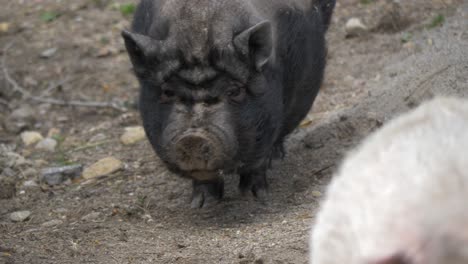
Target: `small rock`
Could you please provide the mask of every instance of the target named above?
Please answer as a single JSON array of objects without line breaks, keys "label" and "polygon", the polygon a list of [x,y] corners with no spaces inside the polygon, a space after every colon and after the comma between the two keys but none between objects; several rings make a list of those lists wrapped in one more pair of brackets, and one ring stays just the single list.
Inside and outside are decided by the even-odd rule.
[{"label": "small rock", "polygon": [[15,109],[10,115],[10,118],[17,120],[20,119],[26,119],[33,118],[35,114],[34,110],[28,105],[24,105],[19,108]]},{"label": "small rock", "polygon": [[44,176],[41,181],[45,182],[49,185],[51,186],[61,184],[64,180],[64,178],[62,174],[58,173],[59,174],[53,174]]},{"label": "small rock", "polygon": [[35,86],[39,85],[39,82],[31,76],[26,76],[24,79],[24,81],[25,85],[30,86]]},{"label": "small rock", "polygon": [[415,48],[415,43],[411,41],[410,41],[408,42],[407,42],[403,44],[403,48],[410,50],[414,50]]},{"label": "small rock", "polygon": [[26,131],[22,133],[21,134],[21,138],[24,144],[27,146],[34,144],[42,140],[44,140],[43,139],[42,135],[38,132],[34,131]]},{"label": "small rock", "polygon": [[70,119],[66,116],[59,116],[57,119],[58,122],[66,122]]},{"label": "small rock", "polygon": [[58,219],[54,219],[56,220],[51,220],[47,222],[45,222],[42,224],[40,225],[43,227],[50,227],[60,225],[64,222],[63,221]]},{"label": "small rock", "polygon": [[322,193],[319,191],[314,190],[313,192],[312,190],[312,196],[318,198],[322,196]]},{"label": "small rock", "polygon": [[52,138],[55,137],[60,136],[60,130],[57,128],[51,128],[48,132],[47,136],[48,138]]},{"label": "small rock", "polygon": [[45,182],[49,185],[57,185],[67,180],[72,180],[79,177],[80,176],[83,169],[82,165],[77,164],[79,165],[71,165],[67,166],[59,167],[46,168],[41,171],[40,181]]},{"label": "small rock", "polygon": [[35,180],[28,180],[24,182],[22,186],[27,189],[30,188],[34,188],[39,187],[39,186]]},{"label": "small rock", "polygon": [[23,176],[26,178],[31,178],[36,176],[37,175],[37,171],[33,168],[28,168],[22,172]]},{"label": "small rock", "polygon": [[98,52],[97,52],[95,56],[99,58],[102,58],[110,56],[118,53],[118,51],[117,49],[110,46],[108,46],[100,48]]},{"label": "small rock", "polygon": [[50,48],[45,50],[40,53],[40,57],[46,59],[50,58],[54,55],[55,55],[58,49],[59,48],[54,47],[52,48]]},{"label": "small rock", "polygon": [[20,167],[24,165],[30,165],[30,162],[26,160],[23,156],[17,153],[13,152],[7,152],[6,155],[7,160],[6,161],[6,167],[11,167],[16,168]]},{"label": "small rock", "polygon": [[14,212],[10,214],[10,220],[14,222],[22,222],[26,220],[30,217],[31,213],[31,212],[26,210],[24,211],[20,211]]},{"label": "small rock", "polygon": [[10,25],[8,22],[3,22],[1,23],[0,24],[0,33],[5,33],[9,31]]},{"label": "small rock", "polygon": [[384,6],[380,10],[381,16],[379,21],[374,30],[378,31],[387,32],[397,32],[405,28],[409,23],[408,21],[402,13],[402,9],[398,1],[392,0],[386,0]]},{"label": "small rock", "polygon": [[86,179],[90,179],[110,174],[114,172],[123,168],[123,163],[119,160],[113,157],[106,157],[93,164],[84,170],[82,176]]},{"label": "small rock", "polygon": [[82,217],[81,220],[86,221],[92,221],[98,219],[100,216],[101,215],[100,212],[93,212],[89,214]]},{"label": "small rock", "polygon": [[9,199],[13,198],[16,193],[16,185],[14,180],[9,177],[0,177],[0,199]]},{"label": "small rock", "polygon": [[99,133],[95,135],[89,139],[89,143],[92,143],[102,141],[106,139],[107,138],[105,134],[101,133]]},{"label": "small rock", "polygon": [[125,132],[124,133],[120,138],[121,142],[125,145],[128,145],[133,144],[144,139],[145,137],[145,133],[143,127],[139,126],[134,126],[136,127],[129,127],[125,128]]},{"label": "small rock", "polygon": [[6,130],[12,133],[17,133],[31,127],[35,121],[35,113],[33,109],[28,105],[23,105],[12,112],[5,121],[4,124]]},{"label": "small rock", "polygon": [[346,37],[354,37],[362,34],[368,31],[368,29],[362,22],[359,18],[351,18],[346,22],[345,29],[346,33]]},{"label": "small rock", "polygon": [[43,150],[52,152],[56,150],[55,149],[57,145],[57,141],[54,139],[50,138],[46,138],[46,139],[41,140],[36,146],[35,148],[39,150]]},{"label": "small rock", "polygon": [[10,168],[8,167],[4,169],[1,174],[3,176],[10,177],[14,177],[16,174],[16,172]]},{"label": "small rock", "polygon": [[47,161],[42,159],[37,159],[39,160],[34,160],[34,166],[38,167],[42,167],[48,164],[48,162]]},{"label": "small rock", "polygon": [[67,213],[69,210],[65,208],[58,208],[53,210],[54,213],[63,214]]}]

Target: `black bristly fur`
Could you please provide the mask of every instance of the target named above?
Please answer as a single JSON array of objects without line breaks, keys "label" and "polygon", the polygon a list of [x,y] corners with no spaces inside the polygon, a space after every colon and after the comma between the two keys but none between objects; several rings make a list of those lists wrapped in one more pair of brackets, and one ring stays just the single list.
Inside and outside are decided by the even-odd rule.
[{"label": "black bristly fur", "polygon": [[[267,190],[266,171],[274,157],[284,157],[283,143],[286,136],[294,130],[309,111],[322,83],[326,56],[325,35],[336,0],[171,0],[142,0],[137,8],[131,31],[123,33],[125,43],[141,86],[140,109],[146,134],[156,152],[172,171],[186,177],[192,177],[190,171],[182,170],[174,158],[173,141],[183,132],[193,127],[204,130],[215,142],[222,142],[222,151],[207,165],[210,170],[235,171],[242,175],[239,186],[243,191],[251,190],[257,197]],[[194,179],[194,197],[204,197],[196,194],[204,183]],[[228,90],[232,90],[234,95],[241,93],[234,101],[229,95]],[[171,99],[164,95],[163,90],[170,90]],[[154,40],[151,46],[142,35]],[[222,186],[218,183],[205,182],[211,186]],[[216,195],[210,186],[210,195]],[[200,109],[195,105],[204,105]]]}]

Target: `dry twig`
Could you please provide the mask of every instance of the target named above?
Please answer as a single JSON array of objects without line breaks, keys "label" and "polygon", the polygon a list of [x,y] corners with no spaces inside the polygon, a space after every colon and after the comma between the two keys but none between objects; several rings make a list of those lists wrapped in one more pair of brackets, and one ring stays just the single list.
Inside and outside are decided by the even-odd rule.
[{"label": "dry twig", "polygon": [[[7,52],[13,45],[15,41],[13,40],[4,47],[3,52],[2,65],[3,73],[7,82],[11,85],[12,89],[16,92],[18,92],[25,98],[34,101],[43,103],[47,103],[57,105],[69,106],[92,107],[99,107],[112,108],[121,111],[125,111],[125,107],[122,106],[115,102],[105,102],[85,101],[69,100],[71,101],[60,100],[52,98],[47,98],[40,96],[34,96],[28,91],[19,85],[17,81],[10,75],[6,62]],[[48,88],[43,94],[47,93],[51,90],[62,85],[69,80],[66,78]]]}]

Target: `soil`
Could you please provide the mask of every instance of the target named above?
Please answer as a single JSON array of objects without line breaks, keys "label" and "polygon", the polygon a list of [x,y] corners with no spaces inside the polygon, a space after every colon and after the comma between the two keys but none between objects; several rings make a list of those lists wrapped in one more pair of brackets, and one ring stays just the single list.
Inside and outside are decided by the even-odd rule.
[{"label": "soil", "polygon": [[[291,135],[287,145],[288,153],[284,160],[275,162],[269,172],[270,194],[267,204],[258,203],[252,196],[242,196],[237,190],[237,177],[226,176],[226,195],[221,203],[202,209],[189,209],[191,183],[166,171],[145,140],[129,146],[118,141],[126,126],[142,125],[134,105],[138,90],[120,35],[121,29],[128,28],[131,16],[122,14],[118,7],[126,1],[96,0],[0,0],[0,59],[0,151],[13,151],[25,157],[27,164],[17,169],[0,162],[1,173],[13,172],[16,189],[12,198],[0,200],[0,263],[308,263],[308,234],[325,188],[343,155],[363,137],[395,115],[436,94],[468,96],[468,2],[461,0],[424,0],[402,1],[397,5],[390,1],[343,0],[338,2],[328,35],[329,51],[326,77],[320,94],[311,112],[301,126]],[[41,183],[36,187],[25,187],[24,182],[32,179],[37,181],[40,169],[74,163],[87,166],[107,156],[113,156],[124,162],[124,169],[105,177],[90,181],[77,179],[53,186]],[[23,145],[19,135],[22,130],[37,130],[45,136],[52,127],[60,130],[59,147],[52,153]],[[65,106],[41,102],[27,97],[31,96],[63,101],[100,102],[119,107]],[[368,32],[352,37],[346,37],[345,24],[350,17],[359,17],[369,28]],[[14,110],[28,105],[33,112],[21,126],[10,116]],[[29,209],[31,216],[23,222],[11,222],[10,213]],[[90,139],[101,133],[105,139],[93,144]],[[26,91],[14,90],[13,80]]]}]

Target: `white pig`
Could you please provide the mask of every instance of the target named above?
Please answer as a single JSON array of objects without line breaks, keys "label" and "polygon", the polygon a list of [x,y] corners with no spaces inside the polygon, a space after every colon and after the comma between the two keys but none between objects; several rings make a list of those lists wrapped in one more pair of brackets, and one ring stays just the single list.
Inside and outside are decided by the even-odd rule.
[{"label": "white pig", "polygon": [[348,154],[328,188],[325,200],[321,206],[310,239],[310,264],[468,264],[468,100],[453,98],[436,98],[419,106],[415,109],[392,120],[367,138],[354,150]]}]

